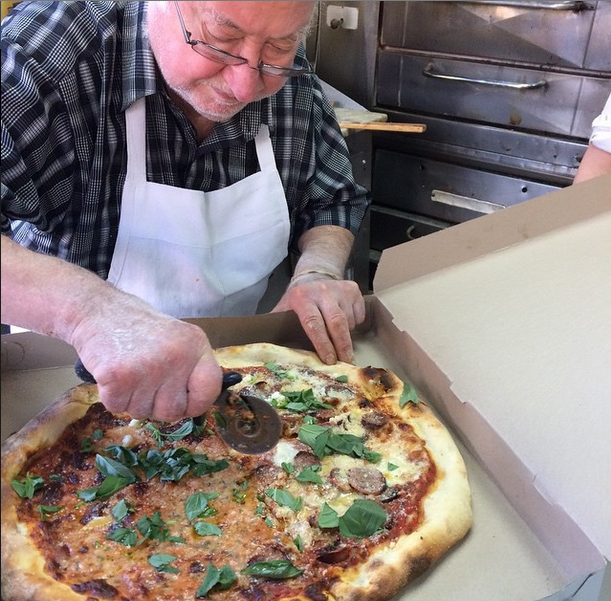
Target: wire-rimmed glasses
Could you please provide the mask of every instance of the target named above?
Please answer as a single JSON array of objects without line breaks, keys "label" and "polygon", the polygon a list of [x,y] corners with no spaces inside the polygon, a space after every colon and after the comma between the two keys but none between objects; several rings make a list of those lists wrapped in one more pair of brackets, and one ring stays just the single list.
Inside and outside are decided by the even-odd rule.
[{"label": "wire-rimmed glasses", "polygon": [[247,58],[232,54],[204,41],[191,39],[191,33],[187,30],[179,7],[178,2],[174,2],[184,37],[186,43],[190,45],[195,52],[204,57],[215,62],[230,66],[245,65],[252,69],[257,70],[262,74],[278,77],[292,77],[314,73],[312,69],[308,67],[293,66],[287,67],[269,64],[260,61],[256,67],[249,66]]}]

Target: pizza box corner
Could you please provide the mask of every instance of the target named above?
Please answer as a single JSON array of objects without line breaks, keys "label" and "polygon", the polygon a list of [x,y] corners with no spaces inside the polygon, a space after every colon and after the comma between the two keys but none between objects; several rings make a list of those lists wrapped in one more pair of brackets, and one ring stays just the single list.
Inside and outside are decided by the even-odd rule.
[{"label": "pizza box corner", "polygon": [[[373,294],[367,297],[368,320],[354,335],[357,364],[391,368],[414,385],[450,429],[464,457],[473,491],[474,526],[468,535],[423,576],[407,587],[394,601],[436,601],[441,598],[462,601],[609,601],[611,595],[611,378],[611,174],[551,193],[384,251],[376,273]],[[79,382],[73,368],[77,353],[67,344],[29,332],[2,335],[2,439],[22,425],[52,399]],[[206,330],[214,346],[264,341],[311,349],[292,312],[245,317],[192,320]]]}]

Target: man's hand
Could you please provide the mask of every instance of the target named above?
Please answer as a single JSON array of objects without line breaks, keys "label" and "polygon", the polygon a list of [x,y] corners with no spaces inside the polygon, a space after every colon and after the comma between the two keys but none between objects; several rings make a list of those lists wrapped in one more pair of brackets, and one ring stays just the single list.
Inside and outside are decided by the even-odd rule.
[{"label": "man's hand", "polygon": [[305,331],[312,342],[317,353],[323,362],[332,364],[338,361],[353,363],[353,347],[350,332],[365,319],[365,307],[364,300],[357,284],[348,280],[335,280],[320,274],[311,273],[301,276],[291,284],[272,312],[292,310],[297,314]]},{"label": "man's hand", "polygon": [[126,296],[113,307],[114,316],[108,315],[106,311],[98,311],[75,329],[74,344],[84,365],[97,381],[101,402],[112,412],[126,412],[136,419],[151,419],[171,422],[183,417],[200,415],[210,407],[221,391],[222,371],[215,359],[206,334],[198,327],[156,312],[134,297]]}]

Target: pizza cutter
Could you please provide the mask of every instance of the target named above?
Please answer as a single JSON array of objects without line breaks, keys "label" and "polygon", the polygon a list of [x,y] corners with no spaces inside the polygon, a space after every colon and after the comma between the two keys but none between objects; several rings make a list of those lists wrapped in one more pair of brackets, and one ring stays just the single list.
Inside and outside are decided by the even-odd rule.
[{"label": "pizza cutter", "polygon": [[228,388],[242,381],[242,376],[237,372],[225,372],[223,376],[222,391],[214,405],[216,423],[219,436],[230,447],[242,453],[252,455],[265,453],[276,446],[282,433],[282,423],[278,414],[272,406],[264,400],[253,396],[238,394]]},{"label": "pizza cutter", "polygon": [[[219,437],[230,447],[242,453],[252,455],[265,453],[276,446],[282,433],[282,423],[278,414],[271,405],[264,400],[253,396],[238,394],[228,388],[242,381],[242,376],[237,372],[226,372],[223,374],[222,391],[216,400],[213,408]],[[75,364],[75,373],[83,381],[87,383],[96,383],[95,379],[79,358]],[[203,416],[194,417],[194,423],[203,424]]]}]

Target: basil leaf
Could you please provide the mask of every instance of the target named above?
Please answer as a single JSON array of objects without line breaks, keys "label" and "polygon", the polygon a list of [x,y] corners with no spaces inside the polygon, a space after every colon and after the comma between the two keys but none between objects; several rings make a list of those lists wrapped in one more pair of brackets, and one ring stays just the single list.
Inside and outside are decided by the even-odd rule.
[{"label": "basil leaf", "polygon": [[11,483],[13,490],[22,498],[32,499],[36,490],[42,488],[44,481],[42,477],[38,476],[33,476],[28,472],[25,479],[21,481],[13,480]]},{"label": "basil leaf", "polygon": [[286,579],[295,577],[301,575],[303,571],[294,566],[289,560],[274,560],[272,561],[257,562],[242,570],[241,573],[248,575],[257,576],[270,579]]},{"label": "basil leaf", "polygon": [[324,503],[318,517],[318,526],[321,528],[334,528],[338,527],[339,523],[339,517],[337,512],[331,507],[326,503]]},{"label": "basil leaf", "polygon": [[303,469],[296,477],[296,480],[300,482],[308,482],[320,485],[324,484],[322,478],[318,475],[317,471],[321,468],[318,466],[312,466]]},{"label": "basil leaf", "polygon": [[152,432],[153,436],[159,441],[164,438],[170,441],[177,441],[181,440],[193,432],[194,426],[193,418],[187,418],[183,424],[173,432],[163,432],[153,423],[148,422],[145,428]]},{"label": "basil leaf", "polygon": [[311,447],[317,457],[322,458],[325,454],[327,443],[332,434],[331,428],[319,426],[315,424],[304,424],[299,430],[298,435],[299,439],[307,445]]},{"label": "basil leaf", "polygon": [[222,536],[222,530],[217,526],[213,524],[202,521],[198,521],[194,523],[194,528],[197,534],[201,536]]},{"label": "basil leaf", "polygon": [[97,454],[95,461],[96,465],[100,472],[106,476],[113,476],[127,480],[130,483],[137,481],[137,476],[131,469],[114,459]]},{"label": "basil leaf", "polygon": [[121,499],[115,506],[111,511],[112,515],[117,522],[121,522],[127,515],[129,513],[130,509],[125,499]]},{"label": "basil leaf", "polygon": [[340,533],[347,537],[363,538],[371,535],[378,531],[385,523],[387,519],[387,514],[385,510],[373,501],[362,499],[356,499],[352,505],[339,519],[339,525]]},{"label": "basil leaf", "polygon": [[200,492],[196,492],[188,497],[185,503],[185,513],[189,521],[193,520],[200,516],[204,511],[208,504],[208,498],[204,493]]},{"label": "basil leaf", "polygon": [[204,579],[195,594],[195,598],[201,598],[206,597],[208,593],[214,588],[217,590],[227,590],[237,579],[236,575],[228,564],[225,564],[220,570],[211,563],[209,562]]},{"label": "basil leaf", "polygon": [[77,496],[81,499],[88,502],[98,498],[104,498],[110,496],[133,482],[124,478],[113,476],[107,476],[99,487],[92,487],[78,492]]},{"label": "basil leaf", "polygon": [[420,402],[417,394],[413,386],[409,382],[404,382],[404,386],[402,394],[399,401],[399,406],[402,408],[409,402],[416,404]]},{"label": "basil leaf", "polygon": [[136,532],[132,529],[123,527],[120,527],[113,530],[107,534],[106,538],[115,542],[119,542],[128,547],[134,546],[137,541],[137,536]]},{"label": "basil leaf", "polygon": [[50,515],[58,512],[62,510],[64,506],[49,506],[39,505],[38,507],[41,517],[42,522]]},{"label": "basil leaf", "polygon": [[108,454],[125,466],[130,467],[134,467],[138,465],[138,459],[136,453],[130,449],[125,447],[121,445],[109,445],[106,449],[107,454]]},{"label": "basil leaf", "polygon": [[288,507],[295,512],[299,511],[303,505],[303,498],[295,498],[290,492],[277,488],[266,489],[266,495],[282,506]]},{"label": "basil leaf", "polygon": [[177,557],[172,555],[164,554],[154,554],[149,557],[148,562],[159,572],[179,573],[181,571],[176,568],[172,566],[169,566],[169,564],[177,559]]}]

